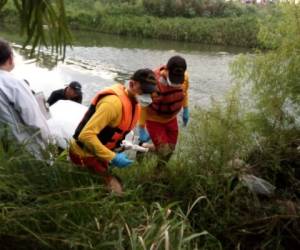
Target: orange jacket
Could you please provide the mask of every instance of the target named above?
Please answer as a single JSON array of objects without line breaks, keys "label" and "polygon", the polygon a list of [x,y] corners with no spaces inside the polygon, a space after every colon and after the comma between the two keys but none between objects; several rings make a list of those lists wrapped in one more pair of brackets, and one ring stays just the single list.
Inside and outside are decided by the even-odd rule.
[{"label": "orange jacket", "polygon": [[108,95],[115,95],[119,97],[121,101],[122,105],[122,116],[120,124],[116,127],[107,126],[102,130],[101,130],[97,136],[103,145],[110,149],[113,149],[120,146],[121,141],[125,138],[126,134],[132,130],[135,126],[140,115],[140,105],[137,103],[134,107],[125,90],[124,86],[120,84],[116,84],[97,93],[93,99],[89,108],[82,120],[78,126],[73,137],[74,137],[78,145],[82,147],[84,146],[84,142],[79,141],[78,138],[81,131],[92,116],[95,112],[97,104],[102,98]]}]

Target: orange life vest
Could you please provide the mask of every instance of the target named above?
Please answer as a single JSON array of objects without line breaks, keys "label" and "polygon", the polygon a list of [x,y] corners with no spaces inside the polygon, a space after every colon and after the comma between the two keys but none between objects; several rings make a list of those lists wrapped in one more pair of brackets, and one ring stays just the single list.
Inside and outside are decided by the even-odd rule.
[{"label": "orange life vest", "polygon": [[86,124],[95,112],[97,104],[102,98],[108,95],[116,95],[120,98],[122,105],[122,116],[120,124],[116,127],[107,126],[102,130],[101,130],[97,136],[103,145],[110,149],[113,149],[120,146],[120,144],[125,137],[127,133],[131,131],[135,126],[139,118],[141,109],[140,105],[138,103],[134,104],[132,102],[125,91],[125,87],[121,84],[117,84],[98,92],[95,97],[94,97],[88,110],[85,114],[82,120],[75,131],[74,137],[78,145],[82,147],[85,146],[78,139],[80,133]]},{"label": "orange life vest", "polygon": [[185,94],[182,86],[176,88],[163,83],[160,80],[162,76],[161,71],[165,69],[165,65],[153,71],[154,72],[157,80],[157,91],[153,94],[152,95],[152,102],[149,106],[148,108],[148,112],[157,114],[158,115],[174,116],[175,115],[180,111],[183,105]]}]

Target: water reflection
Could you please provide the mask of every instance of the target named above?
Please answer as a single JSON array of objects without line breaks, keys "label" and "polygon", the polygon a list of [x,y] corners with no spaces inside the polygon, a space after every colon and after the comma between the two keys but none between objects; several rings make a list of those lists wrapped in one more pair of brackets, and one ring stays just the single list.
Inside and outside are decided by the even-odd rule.
[{"label": "water reflection", "polygon": [[31,52],[30,48],[26,48],[24,49],[20,46],[16,44],[12,44],[14,45],[12,46],[24,59],[26,63],[32,62],[30,63],[35,63],[37,67],[44,68],[48,68],[46,69],[52,70],[56,67],[58,60],[58,56],[54,55],[49,51],[47,50],[43,50],[39,53],[36,55],[34,59],[32,59]]},{"label": "water reflection", "polygon": [[97,91],[116,82],[125,82],[134,71],[140,68],[154,68],[166,63],[171,56],[178,54],[184,57],[187,61],[190,78],[190,94],[191,104],[200,105],[209,105],[211,98],[221,100],[226,92],[231,87],[231,81],[229,71],[229,65],[234,59],[237,54],[245,51],[244,49],[207,46],[197,44],[169,41],[128,38],[106,35],[95,33],[83,33],[75,32],[75,42],[73,49],[67,48],[66,61],[56,63],[56,58],[47,51],[44,51],[35,61],[28,65],[29,50],[21,50],[17,45],[16,50],[19,55],[19,61],[16,68],[16,72],[31,83],[32,88],[37,91],[43,91],[47,97],[54,89],[62,88],[66,84],[74,80],[81,82],[84,94],[83,98],[83,102],[87,104]]},{"label": "water reflection", "polygon": [[228,53],[234,53],[234,54],[247,52],[250,50],[245,48],[235,47],[228,47],[213,45],[208,45],[196,43],[182,41],[178,42],[178,41],[154,39],[150,39],[135,37],[128,37],[120,36],[105,34],[94,32],[91,37],[91,32],[80,31],[80,32],[77,31],[73,33],[75,46],[96,47],[105,47],[124,48],[133,49],[166,50],[172,50],[181,52],[200,51],[210,52],[214,52],[218,51]]}]

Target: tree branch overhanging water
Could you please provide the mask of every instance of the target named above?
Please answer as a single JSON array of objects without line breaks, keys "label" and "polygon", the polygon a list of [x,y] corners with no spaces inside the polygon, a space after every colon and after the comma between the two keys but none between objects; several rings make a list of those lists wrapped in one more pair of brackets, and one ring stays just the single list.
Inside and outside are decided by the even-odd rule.
[{"label": "tree branch overhanging water", "polygon": [[[71,45],[72,41],[71,33],[67,23],[64,2],[63,0],[57,0],[53,1],[49,0],[12,0],[15,6],[19,15],[20,21],[20,29],[21,35],[27,37],[23,45],[24,47],[31,44],[31,55],[38,53],[42,47],[51,48],[52,53],[56,53],[65,57],[66,47],[67,45]],[[6,0],[0,0],[0,13],[4,7],[9,2]]]}]

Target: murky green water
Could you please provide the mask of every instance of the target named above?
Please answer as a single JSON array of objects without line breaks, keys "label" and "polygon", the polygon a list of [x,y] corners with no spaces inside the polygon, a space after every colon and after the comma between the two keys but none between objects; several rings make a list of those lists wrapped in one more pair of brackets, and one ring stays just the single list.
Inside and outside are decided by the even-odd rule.
[{"label": "murky green water", "polygon": [[[172,56],[178,54],[184,57],[187,61],[190,78],[190,103],[197,105],[206,105],[210,103],[211,98],[221,100],[231,85],[231,78],[229,72],[229,65],[234,59],[237,54],[242,53],[247,51],[240,49],[198,45],[200,44],[158,40],[129,38],[95,33],[82,32],[74,31],[75,40],[73,48],[67,49],[66,59],[64,63],[55,64],[53,58],[47,54],[43,55],[37,62],[28,61],[25,55],[26,54],[16,47],[16,65],[15,73],[20,76],[28,80],[35,91],[43,91],[47,97],[53,89],[54,90],[62,87],[72,80],[76,80],[82,83],[84,95],[83,102],[88,104],[93,95],[102,88],[110,85],[117,81],[123,81],[127,79],[131,73],[140,68],[148,67],[153,68],[165,63]],[[20,43],[20,38],[7,31],[1,31],[0,35],[12,42]]]}]

